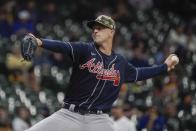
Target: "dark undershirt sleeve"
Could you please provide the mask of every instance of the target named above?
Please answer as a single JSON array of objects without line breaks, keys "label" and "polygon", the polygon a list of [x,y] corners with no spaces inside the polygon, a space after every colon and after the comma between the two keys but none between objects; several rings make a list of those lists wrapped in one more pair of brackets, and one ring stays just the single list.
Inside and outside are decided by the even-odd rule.
[{"label": "dark undershirt sleeve", "polygon": [[137,68],[138,72],[138,77],[137,75],[136,81],[139,81],[148,79],[154,77],[163,73],[166,73],[167,71],[167,65],[165,64],[161,64],[161,65],[150,67]]},{"label": "dark undershirt sleeve", "polygon": [[56,40],[42,39],[41,38],[43,45],[42,43],[42,47],[48,50],[55,52],[61,53],[65,55],[66,56],[71,58],[73,63],[76,62],[76,63],[79,62],[81,57],[85,55],[87,48],[87,44],[85,44],[81,42],[65,42]]},{"label": "dark undershirt sleeve", "polygon": [[125,82],[133,82],[145,80],[167,72],[167,66],[166,64],[156,65],[158,66],[147,67],[143,67],[137,68],[135,67],[131,64],[127,62],[126,66],[125,67]]}]

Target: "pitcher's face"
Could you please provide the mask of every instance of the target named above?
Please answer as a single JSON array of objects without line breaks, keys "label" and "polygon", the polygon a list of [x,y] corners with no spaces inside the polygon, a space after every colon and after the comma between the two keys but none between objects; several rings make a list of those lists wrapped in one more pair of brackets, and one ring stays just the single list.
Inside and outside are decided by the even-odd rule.
[{"label": "pitcher's face", "polygon": [[99,45],[100,45],[105,42],[109,40],[107,39],[113,39],[114,32],[115,31],[101,25],[96,25],[93,27],[92,36],[92,37],[95,43]]}]

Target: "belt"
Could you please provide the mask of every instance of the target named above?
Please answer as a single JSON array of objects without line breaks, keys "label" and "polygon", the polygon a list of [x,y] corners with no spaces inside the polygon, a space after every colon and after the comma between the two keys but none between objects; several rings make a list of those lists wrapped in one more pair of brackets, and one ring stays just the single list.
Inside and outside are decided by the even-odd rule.
[{"label": "belt", "polygon": [[74,104],[63,103],[63,106],[62,107],[71,111],[74,112],[78,113],[82,115],[89,114],[100,114],[109,113],[109,110],[90,110],[82,108]]}]

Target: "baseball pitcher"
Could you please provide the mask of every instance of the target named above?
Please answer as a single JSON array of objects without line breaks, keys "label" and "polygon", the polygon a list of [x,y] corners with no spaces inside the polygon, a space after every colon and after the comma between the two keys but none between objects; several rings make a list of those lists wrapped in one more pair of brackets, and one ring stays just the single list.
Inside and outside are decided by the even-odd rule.
[{"label": "baseball pitcher", "polygon": [[[92,29],[92,34],[93,42],[65,42],[54,40],[36,38],[34,35],[30,34],[26,35],[22,41],[21,52],[24,59],[28,61],[32,59],[34,52],[38,47],[46,49],[52,51],[62,53],[71,58],[73,67],[73,70],[70,81],[70,85],[67,92],[62,109],[56,112],[49,117],[39,122],[33,126],[26,131],[116,131],[113,125],[113,123],[108,114],[112,106],[113,102],[117,99],[122,83],[129,82],[134,82],[148,79],[167,72],[171,70],[175,67],[178,62],[178,58],[176,61],[176,57],[173,53],[167,58],[163,64],[157,66],[149,67],[137,68],[127,62],[127,60],[120,55],[116,53],[112,50],[113,43],[113,39],[115,32],[116,27],[115,22],[111,17],[104,15],[99,15],[95,20],[87,22],[87,26]],[[175,56],[175,59],[172,57]]]}]

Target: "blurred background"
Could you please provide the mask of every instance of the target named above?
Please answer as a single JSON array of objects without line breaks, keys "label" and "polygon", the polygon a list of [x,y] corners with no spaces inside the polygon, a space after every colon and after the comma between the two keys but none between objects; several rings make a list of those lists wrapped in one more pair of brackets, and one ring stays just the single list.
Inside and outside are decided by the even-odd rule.
[{"label": "blurred background", "polygon": [[[44,0],[40,1],[32,0],[1,0],[0,3],[0,131],[22,131],[39,121],[45,118],[60,108],[68,86],[71,70],[71,65],[64,60],[68,60],[64,55],[41,49],[38,49],[32,62],[21,62],[22,58],[20,52],[20,41],[24,34],[28,32],[34,33],[38,37],[68,41],[86,41],[91,40],[90,30],[85,26],[85,21],[96,18],[97,15],[104,14],[110,15],[117,23],[117,27],[114,45],[114,50],[127,58],[134,66],[138,67],[149,66],[163,63],[168,54],[175,53],[180,57],[180,62],[174,71],[148,80],[135,83],[125,83],[122,87],[118,99],[113,105],[111,116],[122,131],[143,131],[147,130],[152,131],[196,131],[196,33],[196,2],[193,0],[73,0]],[[127,124],[119,123],[121,118],[127,121]],[[123,127],[131,128],[126,130]]]}]

